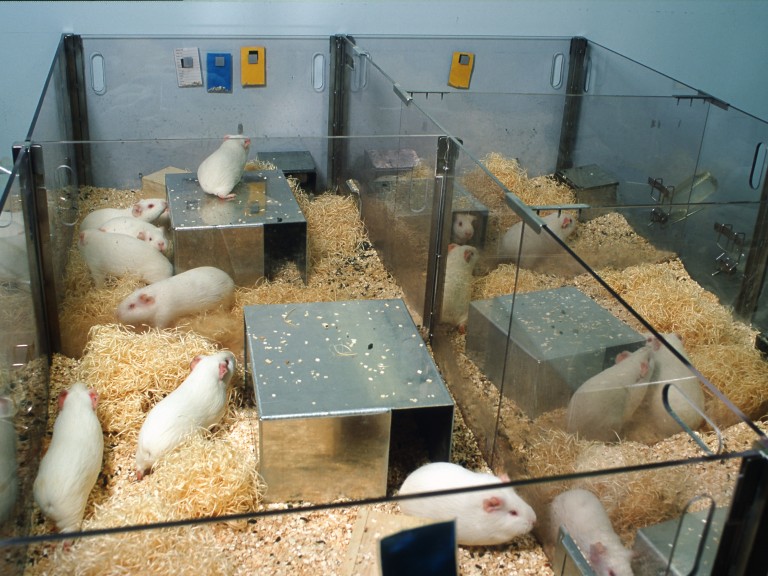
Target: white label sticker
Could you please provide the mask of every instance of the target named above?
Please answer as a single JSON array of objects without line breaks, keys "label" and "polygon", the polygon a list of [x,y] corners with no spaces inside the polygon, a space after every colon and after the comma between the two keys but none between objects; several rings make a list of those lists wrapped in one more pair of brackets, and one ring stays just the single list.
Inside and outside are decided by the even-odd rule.
[{"label": "white label sticker", "polygon": [[202,77],[202,73],[198,48],[175,48],[174,54],[177,77],[177,82],[179,87],[194,87],[203,85]]}]

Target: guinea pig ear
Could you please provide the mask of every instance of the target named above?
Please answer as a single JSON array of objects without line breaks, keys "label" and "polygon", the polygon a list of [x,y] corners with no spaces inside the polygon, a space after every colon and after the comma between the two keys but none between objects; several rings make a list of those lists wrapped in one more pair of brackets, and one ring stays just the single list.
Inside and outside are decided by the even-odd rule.
[{"label": "guinea pig ear", "polygon": [[92,406],[95,411],[96,408],[98,403],[99,395],[97,391],[91,388],[88,392],[89,392],[89,398],[90,396]]},{"label": "guinea pig ear", "polygon": [[228,371],[228,366],[226,362],[220,362],[219,365],[219,378],[220,380],[224,378]]},{"label": "guinea pig ear", "polygon": [[448,251],[449,253],[458,246],[458,244],[452,243],[448,245]]},{"label": "guinea pig ear", "polygon": [[506,472],[499,475],[498,476],[498,477],[503,483],[510,482],[510,478],[508,474]]},{"label": "guinea pig ear", "polygon": [[202,355],[198,355],[194,357],[190,363],[190,369],[194,371],[195,366],[202,360]]},{"label": "guinea pig ear", "polygon": [[490,513],[494,512],[500,509],[502,505],[501,499],[495,496],[483,499],[483,508],[485,512]]},{"label": "guinea pig ear", "polygon": [[622,351],[616,356],[615,363],[618,364],[630,356],[630,352],[628,351]]},{"label": "guinea pig ear", "polygon": [[140,293],[138,297],[139,302],[144,305],[150,305],[154,304],[155,300],[155,298],[144,293]]},{"label": "guinea pig ear", "polygon": [[592,566],[596,568],[603,564],[607,554],[607,550],[603,543],[598,541],[598,542],[591,544],[589,550],[589,561]]},{"label": "guinea pig ear", "polygon": [[144,241],[147,239],[146,234],[146,232],[142,230],[138,232],[137,237],[140,240]]},{"label": "guinea pig ear", "polygon": [[143,209],[140,203],[137,203],[133,205],[132,210],[132,215],[135,217],[140,217],[143,211]]},{"label": "guinea pig ear", "polygon": [[68,394],[68,390],[64,390],[60,392],[60,393],[57,400],[58,408],[60,411],[63,407],[63,405]]}]

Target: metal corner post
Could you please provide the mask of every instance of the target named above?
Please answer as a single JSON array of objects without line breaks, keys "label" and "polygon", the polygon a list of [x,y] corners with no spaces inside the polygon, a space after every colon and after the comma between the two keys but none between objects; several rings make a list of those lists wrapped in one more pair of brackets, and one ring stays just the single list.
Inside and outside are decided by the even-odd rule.
[{"label": "metal corner post", "polygon": [[727,519],[723,528],[720,544],[712,568],[712,574],[732,576],[750,576],[758,574],[765,574],[768,569],[768,549],[765,544],[768,540],[768,447],[763,439],[756,454],[743,458]]},{"label": "metal corner post", "polygon": [[764,180],[761,193],[760,204],[747,259],[745,265],[743,281],[734,305],[734,311],[735,315],[749,322],[758,306],[758,301],[764,286],[768,269],[768,176]]},{"label": "metal corner post", "polygon": [[78,184],[83,185],[90,185],[92,180],[89,142],[90,138],[85,91],[86,87],[84,65],[82,37],[75,35],[66,35],[63,39],[64,53],[65,57],[66,85],[71,115],[72,141],[83,143],[74,147],[74,171],[78,176]]},{"label": "metal corner post", "polygon": [[329,149],[328,167],[329,183],[333,186],[339,187],[341,175],[341,168],[340,164],[345,155],[345,142],[343,138],[346,128],[347,93],[348,85],[346,73],[346,49],[347,37],[343,35],[330,36],[330,72],[331,84],[329,92],[329,118],[328,133],[331,138]]},{"label": "metal corner post", "polygon": [[53,278],[53,269],[51,257],[47,199],[44,183],[44,167],[41,146],[27,143],[13,145],[14,162],[22,153],[25,157],[19,164],[19,183],[27,236],[26,241],[30,249],[28,253],[31,274],[32,291],[32,299],[36,314],[36,328],[40,353],[48,357],[49,362],[53,353],[61,349],[57,301]]},{"label": "metal corner post", "polygon": [[575,37],[571,39],[569,55],[569,64],[565,99],[556,167],[556,172],[573,167],[573,152],[578,132],[581,107],[581,100],[583,96],[586,76],[586,58],[588,46],[588,41],[582,37]]},{"label": "metal corner post", "polygon": [[437,158],[435,170],[435,181],[433,199],[431,228],[423,322],[430,342],[439,315],[442,298],[445,273],[445,255],[450,238],[452,215],[451,211],[453,192],[453,182],[459,150],[458,146],[453,139],[447,136],[440,136],[437,143]]}]

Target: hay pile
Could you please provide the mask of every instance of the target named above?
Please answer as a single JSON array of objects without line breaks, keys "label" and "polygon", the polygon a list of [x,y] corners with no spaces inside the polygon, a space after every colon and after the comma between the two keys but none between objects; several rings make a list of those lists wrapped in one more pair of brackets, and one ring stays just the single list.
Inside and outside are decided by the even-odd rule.
[{"label": "hay pile", "polygon": [[[293,188],[308,224],[308,280],[305,285],[295,265],[287,264],[274,279],[237,289],[235,308],[184,319],[174,330],[137,332],[114,324],[114,306],[138,285],[135,279],[125,279],[95,291],[75,249],[71,255],[66,298],[61,309],[66,343],[72,343],[72,358],[60,357],[55,361],[53,399],[62,383],[81,378],[101,393],[99,415],[106,433],[104,471],[86,511],[85,528],[135,524],[261,509],[260,498],[264,488],[257,475],[257,426],[242,378],[243,306],[257,304],[402,297],[402,291],[391,278],[372,247],[352,198],[327,194],[312,198]],[[130,574],[151,567],[153,573],[270,573],[274,574],[339,573],[357,512],[355,508],[262,518],[254,522],[143,532],[78,541],[68,556],[58,549],[50,556],[36,546],[34,573],[51,571],[103,573],[105,565]],[[717,362],[722,362],[726,345],[743,347],[749,330],[725,326],[734,320],[691,281],[680,262],[648,246],[620,216],[609,214],[586,223],[569,242],[587,252],[601,255],[600,275],[660,330],[682,333],[694,364],[714,382],[724,368],[700,358],[708,346],[720,345]],[[627,441],[613,446],[583,441],[561,431],[558,421],[563,411],[531,421],[510,401],[499,398],[498,390],[464,354],[465,336],[450,334],[452,361],[461,367],[448,383],[470,391],[461,407],[476,434],[474,409],[501,419],[496,453],[521,476],[538,477],[700,455],[700,450],[683,434],[652,446]],[[227,416],[215,431],[194,436],[158,464],[153,473],[140,483],[133,481],[133,460],[138,429],[149,408],[186,376],[190,357],[222,347],[234,350],[242,368],[233,383]],[[591,480],[589,486],[598,493],[627,541],[638,527],[667,519],[677,514],[693,490],[711,490],[724,500],[729,496],[737,462],[724,465],[678,468]],[[501,265],[473,282],[473,299],[509,294],[515,285],[521,292],[575,285],[627,322],[633,321],[588,274],[567,278]],[[459,550],[463,573],[552,573],[532,538],[501,547]],[[546,177],[529,179],[516,163],[491,154],[484,162],[502,181],[528,204],[558,204],[574,202],[571,191]],[[480,171],[464,176],[464,185],[491,210],[489,239],[517,221],[494,182]],[[459,414],[453,442],[473,445],[453,451],[477,469],[481,458]],[[679,284],[686,289],[675,293],[676,306],[653,306],[643,312],[642,298],[667,293]],[[534,492],[540,519],[548,499],[565,485],[548,483]],[[92,192],[88,201],[110,197],[108,205],[130,205],[135,199],[115,201],[116,192]],[[746,363],[746,377],[765,383],[765,366]],[[754,431],[727,430],[727,438],[754,439]],[[689,314],[693,303],[714,307],[699,314]],[[702,333],[719,336],[717,342],[699,338]],[[717,386],[732,386],[730,374]],[[752,389],[750,396],[759,400],[761,392]],[[40,532],[50,529],[38,518]],[[615,256],[601,258],[613,248]],[[731,449],[740,442],[729,439]]]},{"label": "hay pile", "polygon": [[[329,194],[312,198],[298,188],[298,182],[290,180],[290,184],[307,221],[309,280],[304,284],[296,264],[287,263],[271,281],[263,280],[250,287],[237,287],[235,305],[232,311],[220,309],[178,320],[177,327],[203,336],[234,352],[240,361],[243,357],[243,305],[323,301],[337,301],[362,298],[371,299],[401,298],[403,294],[384,267],[368,238],[353,198]],[[115,310],[120,301],[143,284],[138,278],[130,277],[109,280],[106,288],[94,289],[88,269],[74,244],[70,250],[66,273],[66,296],[60,309],[63,354],[72,357],[80,357],[86,345],[88,332],[92,326],[117,322]],[[133,191],[108,190],[106,194],[117,197],[110,205],[130,205],[138,198]],[[102,200],[105,194],[91,191],[86,195],[90,203]]]},{"label": "hay pile", "polygon": [[[573,204],[577,201],[574,192],[567,186],[557,182],[549,176],[529,177],[526,172],[518,163],[516,159],[507,158],[497,153],[489,153],[482,161],[485,167],[510,191],[519,197],[525,205],[533,206]],[[520,219],[506,203],[504,192],[485,171],[478,168],[463,175],[461,181],[467,190],[488,208],[490,215],[486,239],[486,245],[494,245],[508,228]],[[540,215],[546,215],[549,211],[543,211]]]},{"label": "hay pile", "polygon": [[[680,260],[675,259],[662,264],[634,266],[621,271],[608,270],[600,271],[601,277],[645,319],[660,332],[674,332],[681,336],[693,365],[732,402],[751,419],[761,419],[768,410],[768,391],[764,385],[768,380],[768,364],[754,346],[756,331],[744,323],[734,319],[730,310],[718,302],[716,297],[691,279]],[[706,411],[724,426],[737,422],[730,408],[709,394]]]},{"label": "hay pile", "polygon": [[[196,354],[209,354],[217,350],[216,345],[198,335],[180,330],[153,330],[138,334],[120,325],[100,325],[91,329],[84,357],[79,361],[57,356],[51,386],[51,415],[59,391],[75,380],[82,380],[99,393],[98,413],[105,436],[104,458],[101,476],[90,498],[83,525],[86,530],[242,513],[257,509],[266,488],[257,473],[255,414],[244,399],[242,365],[232,380],[226,413],[221,423],[211,431],[199,431],[158,462],[153,472],[141,482],[136,482],[133,474],[137,435],[148,411],[161,399],[178,386],[189,373],[189,362]],[[213,574],[231,574],[235,570],[211,532],[204,527],[143,531],[78,540],[68,554],[58,549],[50,558],[41,546],[31,553],[38,558],[37,569],[44,571],[48,561],[58,566],[71,566],[76,562],[81,573],[102,573],[107,564],[124,573],[138,572],[151,564],[153,572],[176,573],[186,566]],[[49,530],[47,523],[38,513],[38,529]]]},{"label": "hay pile", "polygon": [[[598,275],[641,316],[662,333],[674,332],[681,336],[693,365],[732,402],[751,419],[760,419],[768,413],[768,392],[764,385],[768,378],[768,364],[754,346],[756,331],[744,323],[734,319],[730,309],[719,302],[716,296],[703,288],[691,278],[681,261],[669,252],[657,250],[634,231],[621,214],[610,213],[580,224],[568,245],[595,269]],[[601,286],[588,273],[575,276],[548,274],[518,268],[511,264],[501,264],[487,274],[473,279],[472,299],[487,299],[509,294],[516,290],[520,293],[552,289],[564,286],[575,286],[638,331],[644,331],[643,326]],[[737,422],[732,409],[711,394],[707,394],[707,411],[720,425],[727,426]]]}]

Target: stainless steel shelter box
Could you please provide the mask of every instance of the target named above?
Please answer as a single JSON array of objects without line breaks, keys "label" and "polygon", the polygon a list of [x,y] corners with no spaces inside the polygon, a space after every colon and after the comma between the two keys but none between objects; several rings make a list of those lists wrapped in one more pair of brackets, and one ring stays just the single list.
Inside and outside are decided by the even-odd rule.
[{"label": "stainless steel shelter box", "polygon": [[[637,558],[634,564],[636,576],[654,576],[664,572],[673,576],[682,576],[690,574],[713,574],[714,559],[720,542],[727,515],[726,508],[718,508],[713,511],[711,520],[707,518],[709,510],[689,513],[681,517],[643,528],[638,530],[634,545],[634,552]],[[701,550],[701,557],[696,556]]]},{"label": "stainless steel shelter box", "polygon": [[236,198],[225,200],[203,192],[193,174],[167,174],[166,181],[173,242],[173,261],[176,274],[200,266],[215,266],[229,273],[237,285],[248,286],[265,276],[271,278],[281,264],[287,260],[295,262],[305,282],[307,271],[307,233],[306,220],[282,172],[273,170],[261,171],[245,171],[242,182],[235,187]]},{"label": "stainless steel shelter box", "polygon": [[645,343],[645,338],[574,287],[563,288],[500,297],[471,302],[467,327],[467,354],[504,393],[511,398],[532,418],[553,409],[566,406],[572,394],[580,385],[612,363],[619,352],[638,348]]},{"label": "stainless steel shelter box", "polygon": [[[617,190],[619,182],[617,178],[597,165],[591,164],[561,170],[555,173],[555,177],[572,188],[576,196],[577,203],[586,204],[594,206],[614,206],[617,200]],[[581,211],[579,216],[581,220],[587,220],[609,212],[610,208],[588,208]]]},{"label": "stainless steel shelter box", "polygon": [[432,460],[447,460],[450,455],[454,403],[401,298],[380,300],[245,306],[246,370],[255,392],[259,421],[259,452],[260,472],[270,488],[266,496],[270,501],[295,500],[317,501],[342,497],[355,498],[382,496],[386,491],[391,435],[410,417],[420,433],[409,440],[414,443],[422,439]]}]

